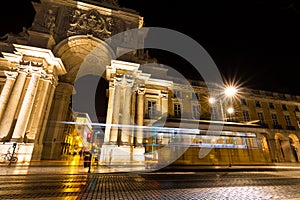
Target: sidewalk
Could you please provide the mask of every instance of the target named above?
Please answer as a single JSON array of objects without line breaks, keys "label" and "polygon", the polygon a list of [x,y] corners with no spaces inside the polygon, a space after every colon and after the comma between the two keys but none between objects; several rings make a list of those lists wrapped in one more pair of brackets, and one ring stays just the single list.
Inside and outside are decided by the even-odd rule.
[{"label": "sidewalk", "polygon": [[191,165],[187,166],[179,165],[170,165],[158,171],[163,171],[168,172],[166,171],[173,172],[177,171],[184,172],[203,172],[232,171],[300,171],[300,163],[269,163],[271,164],[259,165],[230,165],[232,166],[226,165]]},{"label": "sidewalk", "polygon": [[[131,164],[113,165],[109,166],[105,165],[101,165],[101,163],[97,166],[95,162],[92,162],[91,173],[122,173],[135,172],[139,173],[154,172],[221,172],[254,171],[300,171],[300,163],[277,163],[249,165],[183,165],[170,165],[161,167],[157,166],[150,168],[145,168],[145,165],[135,165]],[[83,158],[79,156],[72,156],[67,159],[63,160],[52,160],[32,161],[29,166],[29,163],[25,163],[9,164],[8,162],[4,163],[0,163],[0,175],[19,174],[35,174],[39,173],[64,174],[85,174],[88,172],[88,168],[84,168],[83,162],[84,162]]]},{"label": "sidewalk", "polygon": [[[251,171],[300,171],[300,163],[295,164],[287,163],[275,163],[271,165],[235,165],[231,166],[225,165],[221,166],[211,165],[194,165],[188,166],[170,165],[160,169],[158,168],[147,169],[143,166],[139,165],[135,166],[124,165],[112,166],[98,165],[97,167],[95,164],[91,166],[91,173],[136,173],[159,172],[168,172],[172,173],[177,172],[235,172],[242,171],[240,172]],[[83,168],[83,162],[77,163],[73,165],[67,162],[59,162],[61,161],[51,162],[42,161],[39,163],[35,163],[35,165],[22,165],[18,164],[16,165],[0,164],[0,175],[13,175],[36,174],[88,174],[88,168]]]}]

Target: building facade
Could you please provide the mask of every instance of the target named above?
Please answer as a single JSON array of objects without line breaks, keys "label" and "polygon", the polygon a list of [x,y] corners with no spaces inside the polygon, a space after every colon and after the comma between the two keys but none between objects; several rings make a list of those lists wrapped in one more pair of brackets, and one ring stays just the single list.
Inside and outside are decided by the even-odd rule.
[{"label": "building facade", "polygon": [[[92,1],[88,3],[77,1],[43,0],[39,3],[33,3],[36,13],[32,26],[17,34],[6,34],[0,41],[1,56],[0,61],[0,86],[1,90],[0,103],[0,153],[5,153],[10,150],[13,143],[17,143],[18,161],[26,163],[35,160],[46,160],[61,159],[85,147],[91,149],[96,145],[101,162],[108,165],[127,163],[137,164],[154,163],[162,166],[172,164],[266,164],[276,162],[299,162],[299,150],[300,96],[243,88],[239,88],[238,97],[230,100],[221,98],[223,92],[218,85],[168,75],[168,69],[160,65],[146,65],[157,62],[143,50],[134,50],[128,43],[134,35],[123,34],[117,45],[106,42],[112,37],[132,29],[143,28],[143,18],[135,11],[118,7],[117,1]],[[83,88],[90,91],[83,102],[80,97],[80,80],[89,75],[96,75],[102,84],[97,88]],[[89,117],[84,118],[84,131],[78,121],[78,113],[89,113]],[[89,132],[102,134],[98,139],[86,143]],[[100,109],[102,120],[99,120],[98,109],[86,110],[84,106],[91,104],[104,109]],[[213,93],[207,89],[206,84],[212,85],[216,89]],[[218,99],[217,104],[208,103],[213,96]],[[144,40],[138,40],[135,46],[142,47]],[[138,36],[143,39],[147,37],[146,32]],[[96,92],[104,98],[94,98]],[[230,113],[226,112],[228,108],[232,109]],[[93,123],[99,124],[93,128]]]}]

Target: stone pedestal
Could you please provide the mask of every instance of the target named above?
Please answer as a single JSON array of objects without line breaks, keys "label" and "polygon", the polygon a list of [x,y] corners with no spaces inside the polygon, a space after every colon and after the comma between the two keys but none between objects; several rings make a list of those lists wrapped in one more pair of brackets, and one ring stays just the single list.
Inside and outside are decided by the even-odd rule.
[{"label": "stone pedestal", "polygon": [[[17,145],[14,154],[18,159],[17,163],[20,164],[29,165],[31,161],[34,144],[35,143],[17,143]],[[4,144],[0,144],[0,153],[6,154],[9,150],[10,153],[13,153],[13,142],[8,142]]]},{"label": "stone pedestal", "polygon": [[145,159],[145,155],[144,157],[145,152],[145,148],[143,147],[135,147],[133,150],[133,163],[144,163]]}]

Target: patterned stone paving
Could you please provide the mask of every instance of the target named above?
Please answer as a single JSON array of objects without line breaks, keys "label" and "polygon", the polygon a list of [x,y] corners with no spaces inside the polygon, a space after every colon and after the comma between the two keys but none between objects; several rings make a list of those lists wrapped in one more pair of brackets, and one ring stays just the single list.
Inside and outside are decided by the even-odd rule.
[{"label": "patterned stone paving", "polygon": [[11,175],[0,175],[0,199],[41,199],[39,200],[54,199],[78,200],[93,199],[126,200],[157,200],[168,199],[189,200],[194,199],[223,200],[242,200],[293,199],[300,198],[300,172],[290,172],[235,172],[187,173],[183,172],[179,173],[155,172],[151,173],[109,173],[99,174],[95,173],[87,174],[33,174]]}]

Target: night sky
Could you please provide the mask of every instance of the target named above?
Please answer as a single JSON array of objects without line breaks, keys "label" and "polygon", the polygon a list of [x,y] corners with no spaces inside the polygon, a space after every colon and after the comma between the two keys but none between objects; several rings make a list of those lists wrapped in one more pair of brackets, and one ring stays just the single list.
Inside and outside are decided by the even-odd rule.
[{"label": "night sky", "polygon": [[[197,1],[191,0],[187,1],[171,0],[119,0],[120,6],[136,10],[144,18],[145,26],[152,27],[159,27],[168,28],[182,33],[196,40],[209,54],[216,64],[225,81],[235,80],[244,87],[280,92],[296,94],[300,94],[300,77],[297,72],[300,65],[300,2],[295,0],[245,0],[241,1],[233,0],[219,1],[221,0]],[[17,3],[22,5],[15,9],[16,1],[9,1],[7,9],[11,14],[1,13],[1,28],[0,32],[1,36],[9,32],[17,33],[22,31],[22,27],[30,27],[34,16],[34,10],[29,0],[22,0]],[[171,66],[180,71],[185,65],[191,67],[186,61],[175,55],[157,50],[150,51],[151,56],[157,58],[158,62],[164,64]],[[187,71],[185,67],[183,72],[185,76],[193,78],[193,73]]]}]

